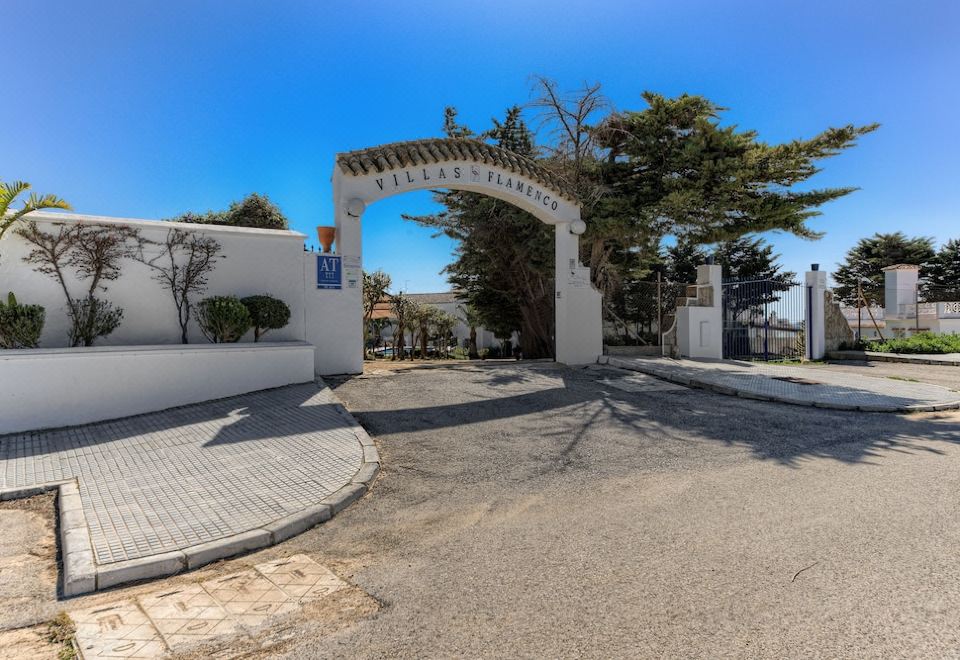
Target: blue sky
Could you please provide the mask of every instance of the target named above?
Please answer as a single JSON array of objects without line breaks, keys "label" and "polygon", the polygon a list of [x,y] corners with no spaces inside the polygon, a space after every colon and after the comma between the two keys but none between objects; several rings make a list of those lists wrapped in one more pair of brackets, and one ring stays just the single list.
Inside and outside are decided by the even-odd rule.
[{"label": "blue sky", "polygon": [[[858,237],[896,229],[941,240],[960,236],[960,170],[954,114],[960,103],[960,2],[678,2],[335,2],[30,2],[4,4],[2,136],[0,179],[30,180],[38,191],[61,194],[81,213],[151,218],[222,207],[252,191],[264,192],[280,205],[297,229],[314,236],[314,226],[332,221],[330,181],[335,153],[387,142],[439,135],[444,105],[456,105],[463,121],[480,130],[508,106],[530,99],[530,74],[551,76],[565,89],[597,80],[618,109],[642,109],[641,91],[702,94],[729,109],[724,120],[757,130],[767,142],[810,136],[830,125],[879,121],[884,126],[851,151],[827,162],[815,186],[854,185],[863,190],[828,206],[812,226],[828,235],[817,243],[768,234],[788,269],[803,271],[811,261],[831,270]],[[400,213],[426,213],[433,208],[427,193],[411,193],[374,204],[364,216],[364,266],[388,270],[399,289],[427,291],[447,288],[439,272],[449,260],[452,243],[400,219]]]}]

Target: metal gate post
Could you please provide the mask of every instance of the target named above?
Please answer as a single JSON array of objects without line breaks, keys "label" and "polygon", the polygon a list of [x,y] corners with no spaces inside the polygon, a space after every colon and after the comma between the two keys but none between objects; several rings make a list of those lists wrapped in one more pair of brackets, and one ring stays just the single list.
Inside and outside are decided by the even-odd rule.
[{"label": "metal gate post", "polygon": [[915,333],[919,333],[920,329],[919,318],[919,282],[914,286],[915,292],[915,302],[914,306],[915,312]]},{"label": "metal gate post", "polygon": [[[656,300],[657,308],[657,331],[658,343],[662,348],[663,344],[662,310],[662,299],[661,274],[658,270],[657,275],[657,302]],[[663,352],[661,349],[661,356]]]},{"label": "metal gate post", "polygon": [[762,294],[764,297],[764,340],[763,345],[764,357],[764,361],[769,361],[768,340],[769,342],[769,324],[768,301],[768,295],[769,281],[765,281],[762,288]]},{"label": "metal gate post", "polygon": [[811,264],[811,270],[805,274],[805,284],[812,289],[807,323],[810,335],[810,359],[815,360],[823,359],[825,352],[825,307],[826,273],[819,270],[819,264]]}]

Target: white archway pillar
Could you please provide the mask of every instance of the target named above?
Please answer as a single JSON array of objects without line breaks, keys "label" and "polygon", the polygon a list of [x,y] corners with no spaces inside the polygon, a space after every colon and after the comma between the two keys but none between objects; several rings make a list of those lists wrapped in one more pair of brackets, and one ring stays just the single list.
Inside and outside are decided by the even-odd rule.
[{"label": "white archway pillar", "polygon": [[582,220],[555,224],[555,341],[556,361],[571,365],[594,363],[602,353],[602,296],[591,284],[590,269],[581,265],[579,258],[579,237],[574,231],[583,229]]}]

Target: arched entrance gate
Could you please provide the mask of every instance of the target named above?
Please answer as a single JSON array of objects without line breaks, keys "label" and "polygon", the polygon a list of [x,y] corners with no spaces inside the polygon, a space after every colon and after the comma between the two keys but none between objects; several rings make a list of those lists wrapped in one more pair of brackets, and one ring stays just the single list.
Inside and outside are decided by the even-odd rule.
[{"label": "arched entrance gate", "polygon": [[[593,363],[602,352],[601,294],[590,284],[589,269],[579,263],[578,237],[585,229],[575,195],[558,179],[536,163],[502,148],[468,139],[452,138],[421,140],[391,144],[337,155],[333,179],[334,206],[337,231],[337,253],[342,255],[344,271],[349,280],[351,267],[355,278],[360,267],[362,254],[360,221],[367,206],[383,198],[414,190],[440,188],[476,192],[503,200],[529,212],[543,222],[555,226],[555,346],[557,361],[569,364]],[[355,349],[347,352],[356,359],[347,371],[358,372],[362,369],[362,317],[361,286],[343,290],[344,298],[337,310],[347,315],[351,327],[355,332]]]}]

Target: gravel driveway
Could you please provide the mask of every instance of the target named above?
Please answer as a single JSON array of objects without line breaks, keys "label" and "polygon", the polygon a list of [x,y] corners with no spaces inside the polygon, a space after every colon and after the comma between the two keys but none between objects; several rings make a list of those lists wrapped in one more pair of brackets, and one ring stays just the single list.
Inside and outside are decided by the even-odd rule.
[{"label": "gravel driveway", "polygon": [[904,416],[820,410],[746,400],[683,388],[660,391],[655,380],[622,389],[626,373],[598,368],[570,369],[549,364],[468,364],[370,373],[331,385],[379,443],[386,467],[369,495],[329,523],[288,542],[287,552],[305,551],[353,566],[350,579],[382,603],[380,614],[326,637],[304,629],[288,657],[692,657],[939,657],[956,655],[960,646],[960,566],[955,559],[960,536],[960,416],[946,413]]}]

